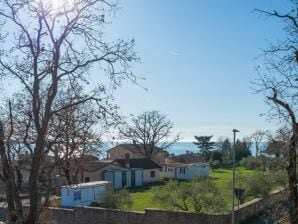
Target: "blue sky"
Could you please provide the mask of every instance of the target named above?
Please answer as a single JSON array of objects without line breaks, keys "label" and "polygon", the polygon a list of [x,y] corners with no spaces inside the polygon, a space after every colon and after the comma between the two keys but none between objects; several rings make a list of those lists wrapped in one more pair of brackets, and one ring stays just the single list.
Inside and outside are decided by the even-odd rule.
[{"label": "blue sky", "polygon": [[148,90],[129,84],[125,84],[115,92],[116,101],[120,106],[120,112],[125,115],[142,113],[147,110],[158,110],[167,115],[175,124],[175,132],[180,133],[184,141],[192,141],[194,135],[232,136],[232,128],[240,129],[240,136],[248,135],[257,129],[273,129],[274,126],[259,115],[268,109],[264,103],[262,95],[253,95],[250,82],[256,77],[255,67],[261,63],[254,59],[262,53],[261,49],[266,48],[268,39],[272,42],[283,37],[282,24],[277,19],[269,19],[251,11],[256,8],[270,10],[276,9],[285,11],[289,5],[287,1],[264,1],[252,0],[248,1],[230,0],[221,1],[215,0],[189,0],[185,1],[173,0],[125,0],[120,2],[121,9],[110,20],[111,24],[106,27],[106,37],[111,39],[120,38],[136,38],[136,49],[141,59],[141,63],[134,66],[134,74],[147,79],[141,82]]},{"label": "blue sky", "polygon": [[[105,29],[105,37],[109,42],[119,38],[130,39],[135,37],[136,45],[136,50],[141,59],[141,63],[135,64],[133,70],[136,75],[145,79],[139,83],[149,90],[147,91],[138,86],[126,83],[114,93],[116,102],[120,107],[120,113],[126,115],[133,114],[137,115],[147,110],[157,110],[166,115],[174,124],[174,133],[180,133],[183,141],[192,141],[194,135],[214,135],[215,139],[220,136],[232,137],[232,129],[236,128],[240,130],[239,137],[248,135],[257,129],[274,129],[274,125],[269,123],[266,118],[258,116],[269,108],[264,104],[262,95],[253,95],[250,82],[256,77],[255,67],[262,62],[255,60],[267,45],[268,40],[272,42],[283,38],[282,23],[275,19],[269,19],[252,12],[255,8],[267,10],[276,10],[286,11],[289,5],[287,0],[248,0],[207,0],[120,0],[120,10],[110,17],[105,17],[109,23]],[[8,82],[9,90],[16,84]]]}]

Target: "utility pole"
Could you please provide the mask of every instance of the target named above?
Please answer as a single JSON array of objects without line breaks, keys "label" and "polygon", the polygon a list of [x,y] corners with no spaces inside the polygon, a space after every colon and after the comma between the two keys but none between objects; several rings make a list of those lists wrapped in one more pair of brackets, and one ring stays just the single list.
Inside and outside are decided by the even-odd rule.
[{"label": "utility pole", "polygon": [[233,161],[233,169],[232,186],[232,222],[230,223],[235,224],[235,210],[234,212],[235,207],[234,203],[235,193],[234,195],[235,187],[235,148],[236,136],[236,132],[239,132],[239,130],[235,129],[233,129],[233,153],[232,157]]}]

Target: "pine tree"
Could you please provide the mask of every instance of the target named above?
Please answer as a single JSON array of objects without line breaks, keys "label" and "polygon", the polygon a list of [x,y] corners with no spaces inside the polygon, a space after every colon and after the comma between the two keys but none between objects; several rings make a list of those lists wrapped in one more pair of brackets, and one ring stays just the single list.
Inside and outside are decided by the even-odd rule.
[{"label": "pine tree", "polygon": [[211,139],[214,136],[194,136],[197,142],[193,142],[200,150],[200,152],[205,161],[208,161],[210,159],[211,151],[215,146],[215,142],[212,142]]}]

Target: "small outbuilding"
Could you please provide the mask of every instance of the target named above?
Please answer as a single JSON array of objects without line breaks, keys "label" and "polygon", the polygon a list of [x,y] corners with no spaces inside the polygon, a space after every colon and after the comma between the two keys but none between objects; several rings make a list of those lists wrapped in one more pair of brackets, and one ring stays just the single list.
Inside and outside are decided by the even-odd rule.
[{"label": "small outbuilding", "polygon": [[113,183],[114,189],[128,188],[141,186],[143,185],[142,174],[142,169],[135,169],[131,168],[133,169],[116,169],[108,170],[104,171],[104,180],[109,181]]},{"label": "small outbuilding", "polygon": [[209,175],[209,171],[210,165],[207,163],[198,162],[198,163],[185,164],[181,163],[175,163],[163,164],[160,176],[164,178],[177,179],[191,180],[192,179],[196,176],[201,176],[208,177]]},{"label": "small outbuilding", "polygon": [[139,158],[137,159],[115,159],[114,161],[124,167],[128,169],[142,169],[142,178],[143,184],[151,183],[160,181],[160,170],[162,167],[158,164],[152,160],[147,158]]},{"label": "small outbuilding", "polygon": [[93,202],[95,202],[100,201],[100,200],[102,193],[106,191],[111,188],[111,182],[105,181],[94,181],[96,182],[91,182],[78,184],[67,186],[62,186],[61,189],[61,203],[63,207],[85,206],[89,205]]}]

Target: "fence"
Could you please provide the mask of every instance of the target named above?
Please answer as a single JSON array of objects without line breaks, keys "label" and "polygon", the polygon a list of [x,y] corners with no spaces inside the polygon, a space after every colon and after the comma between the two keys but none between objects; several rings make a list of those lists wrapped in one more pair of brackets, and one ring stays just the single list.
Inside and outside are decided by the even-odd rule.
[{"label": "fence", "polygon": [[[231,213],[213,214],[205,214],[189,212],[177,212],[154,209],[146,209],[145,212],[133,212],[91,207],[76,207],[73,209],[53,208],[49,208],[42,214],[43,224],[86,224],[84,223],[93,224],[157,224],[199,224],[227,224],[231,222]],[[257,199],[241,205],[238,211],[236,208],[236,218],[237,222],[243,221],[282,201],[287,200],[287,191],[284,189],[276,191],[266,197],[261,199]],[[4,221],[7,217],[7,211],[5,207],[0,207],[0,219]]]}]

